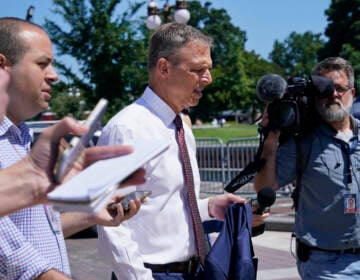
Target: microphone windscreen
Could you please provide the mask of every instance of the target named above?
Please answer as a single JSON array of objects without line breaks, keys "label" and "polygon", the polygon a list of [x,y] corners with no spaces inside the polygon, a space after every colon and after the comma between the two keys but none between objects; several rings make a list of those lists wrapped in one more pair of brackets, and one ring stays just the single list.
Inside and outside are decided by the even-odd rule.
[{"label": "microphone windscreen", "polygon": [[287,82],[280,76],[276,74],[270,74],[263,76],[258,82],[256,88],[257,95],[260,100],[264,102],[271,102],[275,100],[276,99],[281,99],[285,93],[287,89]]},{"label": "microphone windscreen", "polygon": [[272,187],[264,187],[258,192],[257,197],[258,204],[262,207],[268,207],[272,205],[275,201],[276,197],[276,194]]}]

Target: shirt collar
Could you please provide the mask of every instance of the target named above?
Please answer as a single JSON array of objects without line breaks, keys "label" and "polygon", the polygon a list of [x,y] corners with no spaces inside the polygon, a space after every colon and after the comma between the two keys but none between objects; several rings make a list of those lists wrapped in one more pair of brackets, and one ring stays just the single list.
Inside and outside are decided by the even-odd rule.
[{"label": "shirt collar", "polygon": [[18,139],[22,144],[26,144],[31,143],[31,136],[29,127],[27,126],[25,122],[21,121],[17,127],[9,118],[5,116],[3,121],[1,122],[0,127],[0,137],[4,137],[7,133],[16,134]]},{"label": "shirt collar", "polygon": [[148,108],[163,121],[166,126],[169,126],[174,120],[176,115],[175,113],[168,104],[161,99],[150,87],[147,87],[144,92],[144,93],[140,99],[146,102]]},{"label": "shirt collar", "polygon": [[1,121],[0,130],[0,136],[4,136],[9,130],[13,125],[13,123],[5,116],[2,122]]},{"label": "shirt collar", "polygon": [[[319,128],[321,132],[322,133],[331,137],[338,139],[337,135],[337,131],[333,129],[330,125],[323,121],[320,122],[320,126]],[[359,120],[355,119],[354,117],[350,115],[351,129],[353,131],[353,135],[352,139],[356,138],[360,140],[359,137],[359,128],[360,124]]]}]

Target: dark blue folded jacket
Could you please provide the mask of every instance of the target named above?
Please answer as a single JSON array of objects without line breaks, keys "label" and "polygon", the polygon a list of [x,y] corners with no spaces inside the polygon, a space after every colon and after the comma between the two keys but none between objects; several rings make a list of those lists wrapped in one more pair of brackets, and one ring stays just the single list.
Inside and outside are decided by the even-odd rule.
[{"label": "dark blue folded jacket", "polygon": [[250,204],[246,203],[244,204],[233,204],[227,209],[224,223],[219,235],[206,258],[204,267],[205,279],[220,280],[252,280],[256,279],[257,265],[257,259],[254,255],[251,238],[251,234],[252,216]]}]

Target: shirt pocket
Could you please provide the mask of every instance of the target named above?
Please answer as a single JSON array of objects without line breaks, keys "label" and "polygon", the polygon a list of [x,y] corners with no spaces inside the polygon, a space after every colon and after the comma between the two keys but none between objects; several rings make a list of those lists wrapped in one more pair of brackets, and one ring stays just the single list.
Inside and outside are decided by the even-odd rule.
[{"label": "shirt pocket", "polygon": [[356,177],[358,182],[360,181],[360,157],[359,155],[360,153],[356,154],[352,154],[350,158],[353,172],[353,176],[355,176]]},{"label": "shirt pocket", "polygon": [[347,160],[343,158],[343,156],[341,150],[337,148],[336,149],[334,145],[331,148],[331,146],[327,149],[324,150],[319,156],[319,163],[323,165],[323,169],[322,172],[323,174],[328,176],[330,180],[332,180],[338,183],[340,182],[344,182],[345,181],[347,176],[350,171]]}]

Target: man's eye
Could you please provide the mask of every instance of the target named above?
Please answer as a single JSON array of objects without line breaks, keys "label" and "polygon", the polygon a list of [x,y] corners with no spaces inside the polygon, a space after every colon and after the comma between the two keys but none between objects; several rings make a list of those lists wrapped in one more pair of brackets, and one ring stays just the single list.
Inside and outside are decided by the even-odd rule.
[{"label": "man's eye", "polygon": [[191,71],[198,74],[201,74],[205,72],[207,70],[203,69],[195,69]]},{"label": "man's eye", "polygon": [[39,62],[38,64],[41,68],[45,68],[48,64],[49,63],[43,62]]},{"label": "man's eye", "polygon": [[346,92],[346,91],[350,89],[347,87],[346,87],[335,85],[334,87],[337,92],[342,93]]}]

